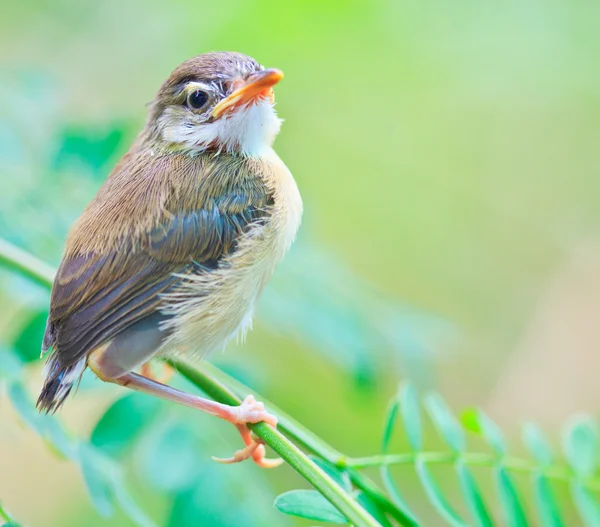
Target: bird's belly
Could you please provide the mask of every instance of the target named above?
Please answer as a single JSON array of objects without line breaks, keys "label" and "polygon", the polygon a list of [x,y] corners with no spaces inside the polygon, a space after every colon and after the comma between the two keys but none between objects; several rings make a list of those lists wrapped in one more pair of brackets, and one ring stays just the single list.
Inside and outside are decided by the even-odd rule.
[{"label": "bird's belly", "polygon": [[166,325],[171,334],[163,349],[182,349],[189,352],[202,354],[221,349],[233,338],[249,328],[257,298],[294,239],[300,223],[302,212],[302,202],[295,182],[290,172],[273,151],[267,161],[256,161],[256,170],[270,174],[267,179],[272,183],[274,194],[274,204],[272,214],[264,224],[254,226],[239,239],[236,251],[226,258],[216,270],[190,277],[181,288],[166,298],[167,304],[163,311],[172,317]]},{"label": "bird's belly", "polygon": [[163,311],[172,316],[166,325],[171,334],[164,347],[165,351],[180,349],[187,353],[204,355],[213,351],[223,349],[230,340],[239,335],[243,336],[251,324],[252,316],[257,299],[272,273],[277,262],[278,251],[272,236],[267,236],[263,233],[250,232],[239,245],[238,250],[217,269],[200,275],[190,277],[178,291],[168,297],[167,307]]}]

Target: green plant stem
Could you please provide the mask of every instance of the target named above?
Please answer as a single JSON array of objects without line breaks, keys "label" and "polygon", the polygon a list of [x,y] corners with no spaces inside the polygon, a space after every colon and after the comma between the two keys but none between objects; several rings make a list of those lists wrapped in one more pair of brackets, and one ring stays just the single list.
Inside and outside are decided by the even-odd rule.
[{"label": "green plant stem", "polygon": [[279,422],[278,427],[312,453],[334,465],[346,469],[354,486],[366,493],[386,512],[401,525],[405,525],[406,517],[391,501],[385,494],[368,476],[348,467],[347,457],[331,446],[310,430],[280,409],[274,404],[239,381],[230,376],[210,363],[203,362],[202,369],[235,391],[238,395],[252,393],[264,403],[268,409],[278,417]]},{"label": "green plant stem", "polygon": [[0,237],[0,265],[20,273],[37,283],[45,287],[51,287],[53,282],[55,272],[52,267],[36,257],[5,240]]},{"label": "green plant stem", "polygon": [[251,393],[261,400],[273,413],[277,415],[279,422],[279,426],[285,433],[293,438],[304,447],[320,457],[333,464],[337,465],[340,460],[346,457],[323,440],[313,432],[297,421],[274,404],[250,388],[208,362],[202,363],[202,369],[221,382],[229,387],[236,392],[238,396]]},{"label": "green plant stem", "polygon": [[0,519],[7,522],[16,524],[16,521],[13,516],[7,512],[3,507],[1,503],[0,504]]},{"label": "green plant stem", "polygon": [[530,460],[511,456],[500,456],[488,453],[463,452],[459,453],[449,452],[411,452],[402,454],[390,455],[380,455],[358,458],[349,458],[345,461],[347,466],[356,469],[371,467],[379,467],[385,465],[414,465],[418,460],[430,464],[450,464],[459,460],[466,464],[476,466],[489,466],[500,465],[511,471],[529,474],[541,474],[548,478],[567,483],[572,483],[578,481],[585,487],[595,492],[600,492],[600,478],[588,478],[582,481],[566,466],[555,465],[541,466]]},{"label": "green plant stem", "polygon": [[[379,523],[369,514],[362,507],[282,433],[265,423],[256,423],[249,426],[253,432],[267,444],[297,472],[312,485],[357,527],[378,527]],[[237,405],[241,404],[241,399],[220,382],[206,373],[198,370],[181,361],[172,359],[167,361],[178,370],[182,375],[205,393],[215,400],[227,405]]]}]

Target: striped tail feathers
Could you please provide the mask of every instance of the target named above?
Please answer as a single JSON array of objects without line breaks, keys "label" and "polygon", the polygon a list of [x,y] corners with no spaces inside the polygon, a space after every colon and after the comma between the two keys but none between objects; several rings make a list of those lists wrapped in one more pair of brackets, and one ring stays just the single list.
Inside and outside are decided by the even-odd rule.
[{"label": "striped tail feathers", "polygon": [[64,402],[75,384],[78,384],[85,369],[86,365],[86,359],[84,358],[72,365],[66,367],[61,365],[56,353],[52,353],[48,358],[43,373],[45,380],[36,405],[41,412],[50,413],[56,412]]}]

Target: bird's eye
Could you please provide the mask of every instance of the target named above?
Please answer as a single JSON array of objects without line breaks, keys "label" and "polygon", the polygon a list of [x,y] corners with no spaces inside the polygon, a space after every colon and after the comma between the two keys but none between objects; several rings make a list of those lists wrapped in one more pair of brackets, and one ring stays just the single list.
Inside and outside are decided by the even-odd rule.
[{"label": "bird's eye", "polygon": [[187,101],[187,105],[192,109],[196,110],[200,109],[205,106],[209,98],[208,94],[204,91],[200,90],[195,90],[197,91],[191,92],[188,96]]}]

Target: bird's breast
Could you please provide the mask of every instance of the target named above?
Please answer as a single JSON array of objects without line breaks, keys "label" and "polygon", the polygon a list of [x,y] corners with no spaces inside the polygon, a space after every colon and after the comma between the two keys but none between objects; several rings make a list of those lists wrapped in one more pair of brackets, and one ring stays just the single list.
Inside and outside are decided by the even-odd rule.
[{"label": "bird's breast", "polygon": [[257,299],[279,263],[293,242],[300,224],[302,212],[302,203],[298,188],[291,173],[275,153],[271,150],[266,157],[248,160],[248,169],[262,179],[272,194],[273,202],[270,213],[241,236],[233,253],[224,259],[216,270],[189,277],[178,291],[169,297],[165,311],[173,316],[169,324],[173,335],[167,344],[202,354],[223,348],[231,339],[249,328]]}]

